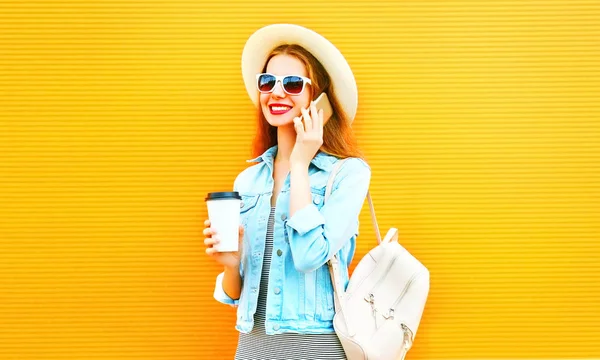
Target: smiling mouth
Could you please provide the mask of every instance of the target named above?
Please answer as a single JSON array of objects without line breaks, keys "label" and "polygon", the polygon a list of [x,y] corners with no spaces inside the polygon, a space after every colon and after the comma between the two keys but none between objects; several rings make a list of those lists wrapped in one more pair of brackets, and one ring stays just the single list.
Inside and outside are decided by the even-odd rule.
[{"label": "smiling mouth", "polygon": [[288,112],[288,111],[292,109],[292,107],[288,106],[278,105],[274,105],[276,106],[269,106],[270,112],[271,114],[276,115],[280,115]]}]

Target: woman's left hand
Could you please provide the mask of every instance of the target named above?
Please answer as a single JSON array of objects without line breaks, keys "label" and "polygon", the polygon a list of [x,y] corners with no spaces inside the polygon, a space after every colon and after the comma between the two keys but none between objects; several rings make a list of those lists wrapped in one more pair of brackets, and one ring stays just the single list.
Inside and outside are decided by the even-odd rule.
[{"label": "woman's left hand", "polygon": [[302,117],[296,117],[294,120],[294,127],[297,133],[296,142],[290,157],[290,163],[304,165],[308,166],[322,145],[323,143],[323,110],[317,111],[316,106],[311,101],[310,111],[302,108]]}]

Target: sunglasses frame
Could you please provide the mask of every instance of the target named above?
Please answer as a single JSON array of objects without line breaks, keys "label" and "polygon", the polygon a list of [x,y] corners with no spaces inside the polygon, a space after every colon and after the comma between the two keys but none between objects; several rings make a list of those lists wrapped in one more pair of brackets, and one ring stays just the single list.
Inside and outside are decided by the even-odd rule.
[{"label": "sunglasses frame", "polygon": [[[277,85],[278,81],[280,83],[282,88],[285,93],[293,96],[302,94],[305,90],[306,84],[313,85],[310,79],[306,77],[298,75],[289,75],[279,76],[269,73],[260,73],[256,75],[256,86],[259,92],[265,94],[272,93]],[[283,84],[283,79],[292,76],[301,78],[303,81],[302,90],[298,93],[291,93],[286,90]],[[259,85],[259,80],[262,75],[267,75],[275,77],[275,84],[270,91],[264,91],[260,90]]]}]

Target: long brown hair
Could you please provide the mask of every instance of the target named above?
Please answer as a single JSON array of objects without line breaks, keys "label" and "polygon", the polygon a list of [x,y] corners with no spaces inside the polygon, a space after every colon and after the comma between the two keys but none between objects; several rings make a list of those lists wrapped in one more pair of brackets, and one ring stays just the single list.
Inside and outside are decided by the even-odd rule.
[{"label": "long brown hair", "polygon": [[[357,141],[350,125],[349,120],[332,88],[330,77],[320,62],[309,52],[301,46],[294,44],[287,44],[276,47],[269,55],[263,69],[265,72],[268,63],[272,57],[283,54],[293,56],[300,60],[306,66],[308,76],[311,80],[312,86],[308,87],[312,93],[311,97],[314,101],[319,94],[326,92],[333,109],[333,115],[323,127],[323,144],[319,150],[339,158],[354,157],[365,158],[358,146]],[[257,131],[253,145],[254,156],[259,156],[271,147],[277,144],[277,127],[269,125],[259,105],[257,116]]]}]

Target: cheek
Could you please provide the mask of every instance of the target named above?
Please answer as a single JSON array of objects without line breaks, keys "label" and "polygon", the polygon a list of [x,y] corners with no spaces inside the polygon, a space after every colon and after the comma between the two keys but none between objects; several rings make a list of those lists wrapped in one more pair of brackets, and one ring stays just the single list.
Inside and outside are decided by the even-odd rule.
[{"label": "cheek", "polygon": [[269,99],[269,95],[267,94],[262,94],[262,92],[259,96],[259,102],[261,106],[267,106],[267,105]]},{"label": "cheek", "polygon": [[310,94],[307,92],[298,97],[298,98],[295,102],[296,106],[300,108],[308,108],[311,98]]}]

